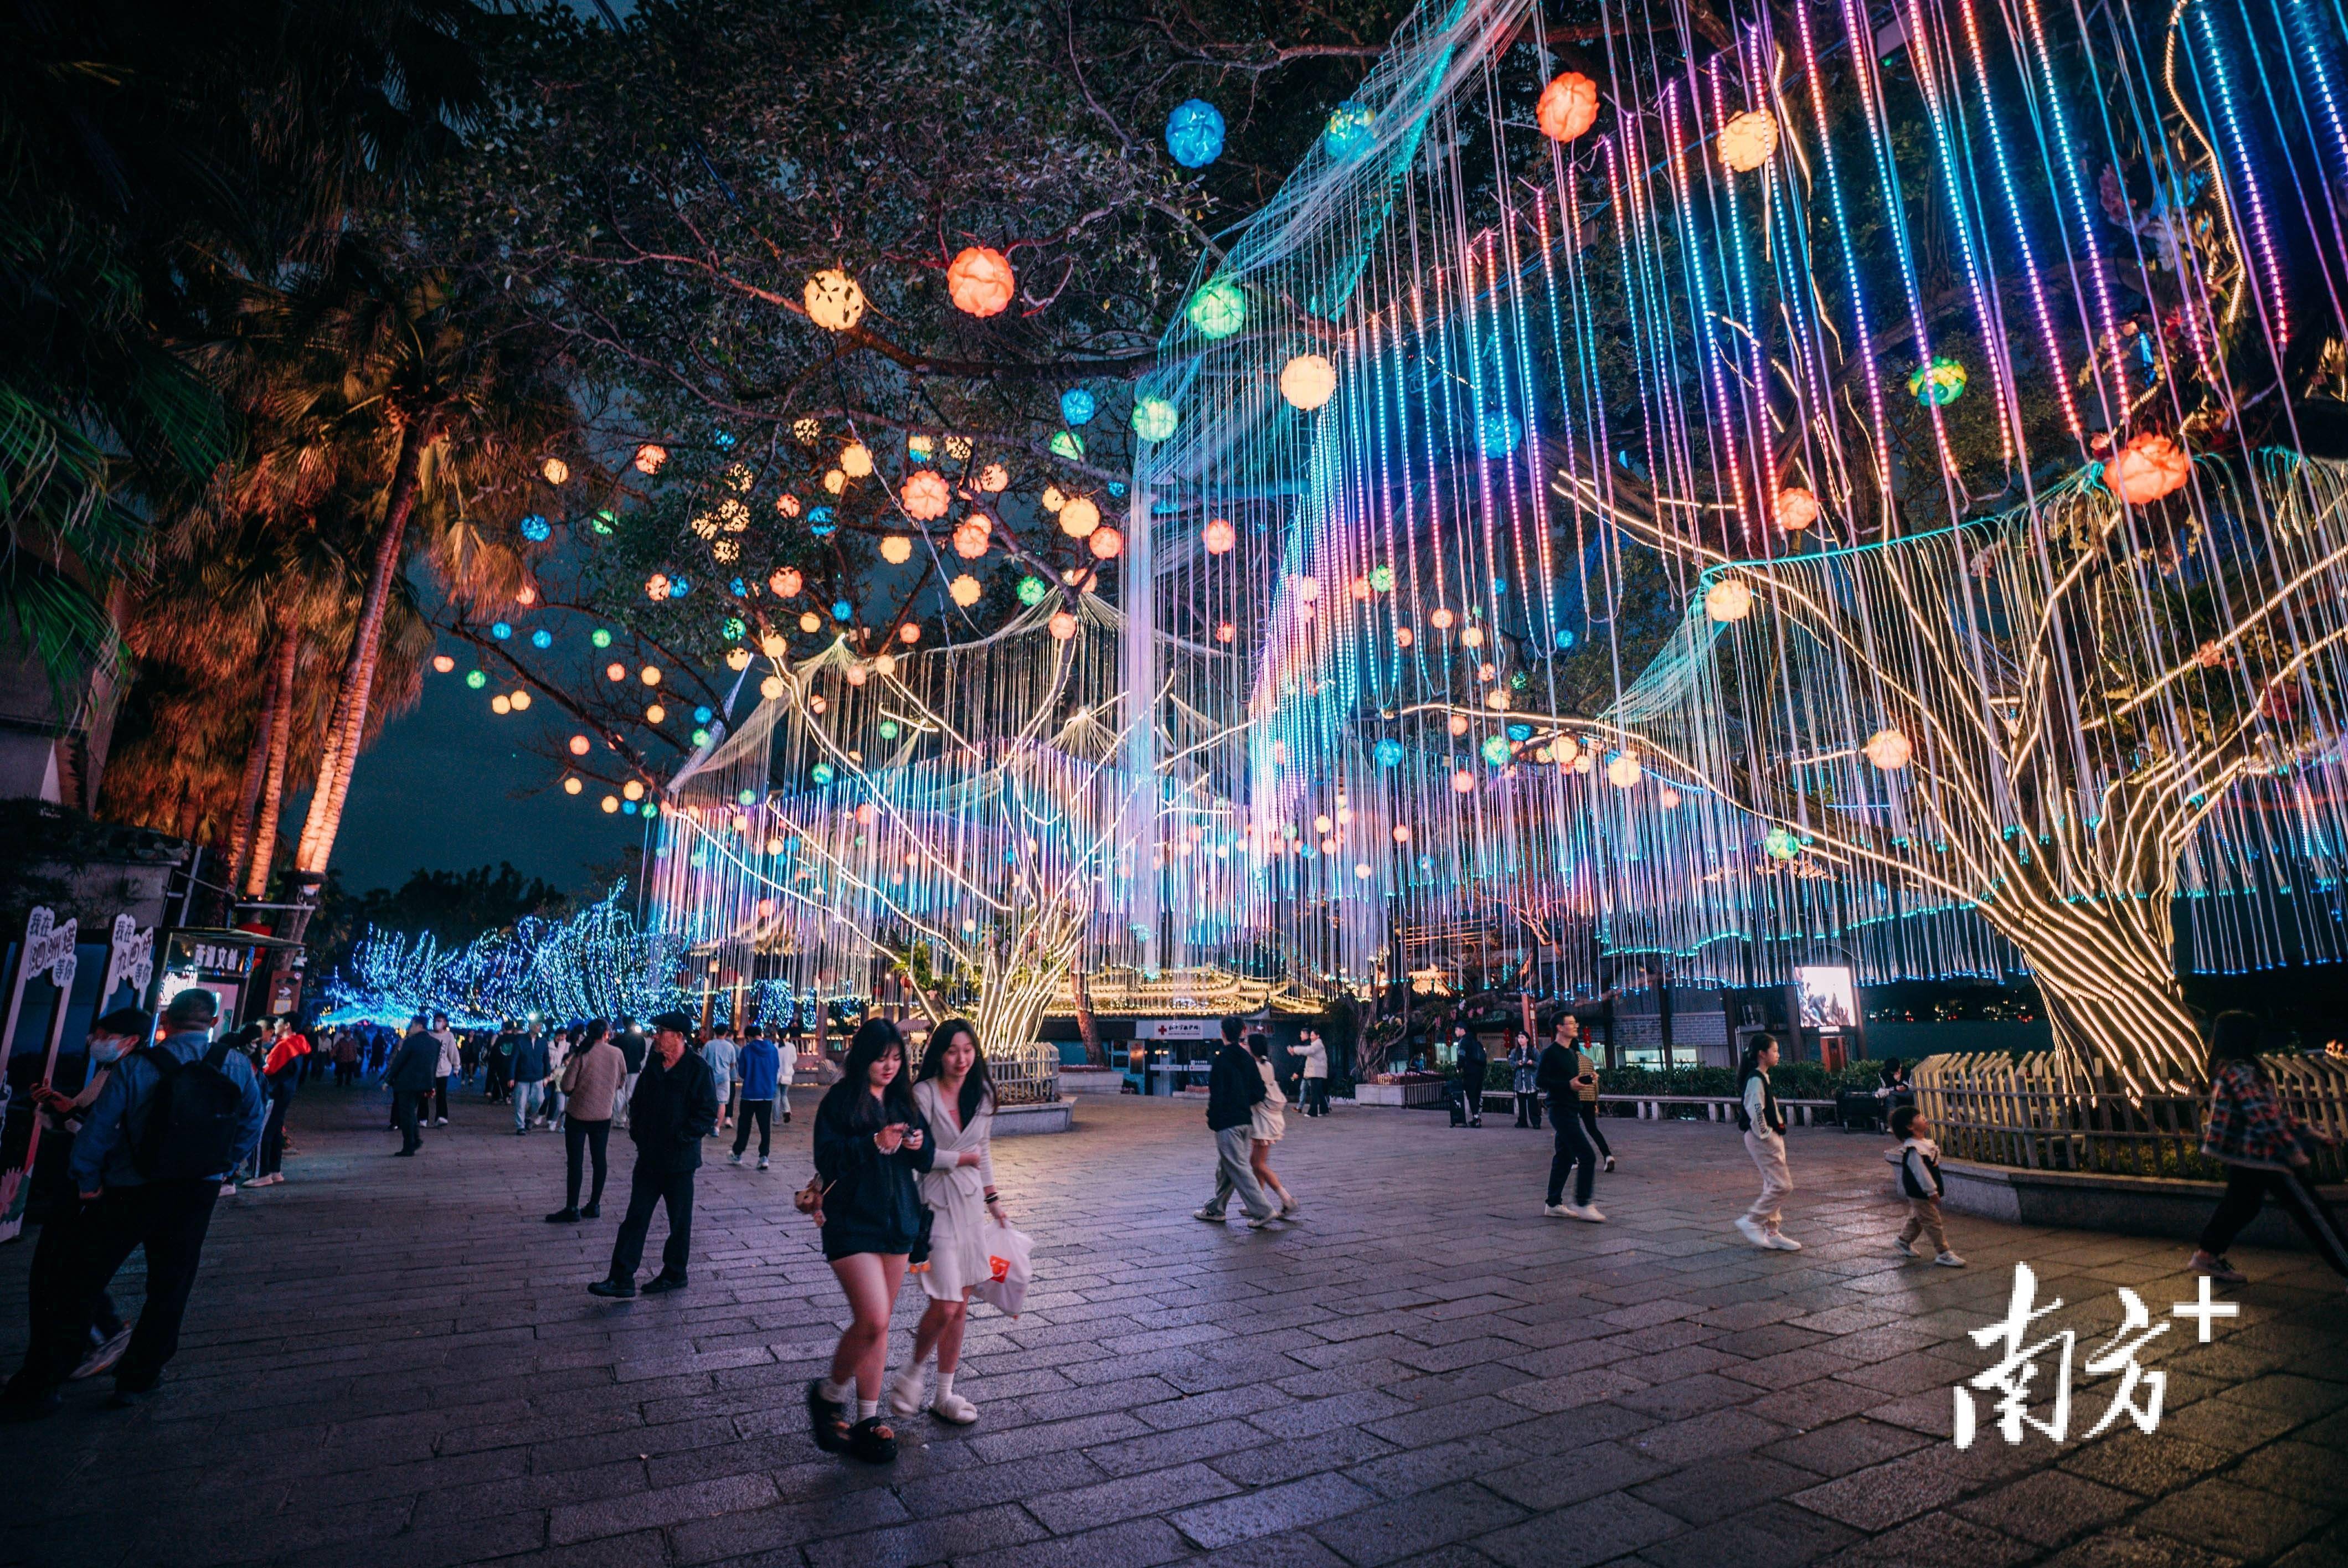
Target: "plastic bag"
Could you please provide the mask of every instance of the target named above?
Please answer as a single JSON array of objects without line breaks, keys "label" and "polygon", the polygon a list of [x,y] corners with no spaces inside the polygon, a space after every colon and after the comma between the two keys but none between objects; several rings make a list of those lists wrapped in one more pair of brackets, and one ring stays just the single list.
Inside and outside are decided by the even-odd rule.
[{"label": "plastic bag", "polygon": [[987,1226],[990,1277],[974,1287],[974,1296],[1012,1317],[1019,1317],[1031,1276],[1031,1239],[1024,1233],[1005,1225]]}]

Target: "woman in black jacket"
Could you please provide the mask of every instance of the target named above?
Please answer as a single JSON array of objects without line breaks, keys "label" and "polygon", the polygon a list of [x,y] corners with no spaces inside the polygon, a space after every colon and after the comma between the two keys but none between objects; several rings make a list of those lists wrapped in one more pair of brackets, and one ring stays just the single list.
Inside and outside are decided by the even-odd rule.
[{"label": "woman in black jacket", "polygon": [[[840,1081],[833,1085],[818,1106],[813,1131],[815,1162],[823,1195],[819,1214],[824,1251],[848,1298],[853,1319],[838,1342],[829,1376],[809,1385],[808,1399],[814,1441],[826,1451],[847,1451],[873,1463],[896,1458],[896,1436],[879,1417],[891,1315],[911,1254],[920,1238],[922,1210],[915,1173],[930,1169],[932,1159],[926,1126],[913,1101],[903,1040],[893,1022],[871,1018],[852,1037]],[[844,1411],[851,1380],[856,1386],[857,1420],[850,1427]]]}]

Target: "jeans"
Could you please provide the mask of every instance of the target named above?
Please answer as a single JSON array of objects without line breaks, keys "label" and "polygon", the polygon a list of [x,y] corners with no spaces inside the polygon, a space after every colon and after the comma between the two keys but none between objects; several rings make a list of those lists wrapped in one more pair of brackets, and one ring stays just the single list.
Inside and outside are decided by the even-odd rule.
[{"label": "jeans", "polygon": [[749,1140],[753,1121],[757,1124],[759,1140],[759,1159],[768,1159],[772,1134],[774,1102],[770,1100],[746,1100],[739,1102],[739,1113],[732,1153],[738,1156],[745,1151]]},{"label": "jeans", "polygon": [[90,1323],[108,1285],[131,1251],[144,1247],[147,1260],[146,1296],[128,1348],[114,1373],[117,1387],[139,1392],[153,1387],[176,1351],[182,1319],[220,1189],[216,1178],[157,1182],[105,1189],[98,1202],[84,1206],[63,1296],[46,1335],[28,1348],[26,1366],[10,1386],[28,1394],[45,1394],[60,1385],[87,1354]]},{"label": "jeans", "polygon": [[1550,1173],[1546,1203],[1556,1207],[1561,1201],[1569,1172],[1574,1176],[1574,1202],[1577,1206],[1588,1206],[1592,1197],[1596,1160],[1579,1117],[1553,1101],[1550,1118],[1554,1134],[1553,1155]]},{"label": "jeans", "polygon": [[606,1184],[608,1141],[611,1121],[588,1122],[574,1118],[567,1120],[563,1129],[567,1165],[566,1208],[578,1209],[582,1175],[583,1156],[592,1153],[593,1178],[590,1206],[599,1204]]},{"label": "jeans", "polygon": [[633,1172],[628,1208],[616,1237],[609,1277],[632,1281],[640,1265],[654,1207],[665,1206],[670,1227],[663,1253],[663,1276],[680,1281],[686,1279],[691,1234],[695,1171],[670,1173],[650,1170],[640,1161]]},{"label": "jeans", "polygon": [[431,1106],[432,1113],[439,1120],[446,1121],[448,1113],[448,1090],[449,1079],[448,1075],[443,1074],[436,1077]]},{"label": "jeans", "polygon": [[1276,1211],[1265,1196],[1251,1169],[1251,1127],[1247,1123],[1236,1127],[1219,1130],[1215,1132],[1218,1158],[1217,1181],[1213,1197],[1204,1208],[1216,1218],[1224,1215],[1234,1190],[1238,1194],[1244,1213],[1251,1219],[1270,1218]]},{"label": "jeans", "polygon": [[2256,1214],[2271,1193],[2307,1235],[2317,1255],[2336,1272],[2348,1276],[2348,1230],[2302,1172],[2229,1165],[2226,1191],[2201,1235],[2199,1246],[2213,1256],[2221,1255]]},{"label": "jeans", "polygon": [[1775,1133],[1765,1135],[1757,1130],[1745,1132],[1744,1142],[1762,1177],[1762,1191],[1746,1215],[1767,1230],[1776,1231],[1781,1223],[1783,1200],[1793,1191],[1784,1139]]},{"label": "jeans", "polygon": [[544,1085],[540,1081],[516,1081],[512,1092],[515,1125],[518,1132],[525,1130],[530,1120],[542,1109],[544,1104]]},{"label": "jeans", "polygon": [[282,1166],[284,1141],[284,1124],[295,1087],[289,1073],[282,1080],[270,1080],[266,1085],[269,1095],[269,1105],[260,1151],[260,1175],[278,1173]]}]

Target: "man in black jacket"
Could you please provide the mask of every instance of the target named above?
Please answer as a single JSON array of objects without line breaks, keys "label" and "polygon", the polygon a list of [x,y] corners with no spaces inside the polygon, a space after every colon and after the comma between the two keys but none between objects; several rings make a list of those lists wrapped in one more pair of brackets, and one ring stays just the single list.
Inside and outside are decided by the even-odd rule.
[{"label": "man in black jacket", "polygon": [[[1593,1081],[1594,1068],[1573,1043],[1575,1025],[1570,1014],[1560,1020],[1551,1043],[1542,1050],[1537,1064],[1537,1091],[1548,1095],[1555,1142],[1543,1214],[1550,1217],[1568,1217],[1600,1224],[1605,1218],[1591,1201],[1595,1171],[1595,1156],[1580,1115],[1579,1095],[1585,1083]],[[1564,1202],[1565,1183],[1570,1173],[1576,1178],[1573,1202]]]},{"label": "man in black jacket", "polygon": [[1455,1026],[1455,1047],[1463,1111],[1469,1127],[1480,1127],[1482,1099],[1488,1075],[1488,1061],[1480,1038],[1463,1027]]},{"label": "man in black jacket", "polygon": [[397,1155],[412,1156],[421,1145],[418,1126],[424,1102],[432,1092],[441,1050],[440,1041],[426,1031],[423,1018],[409,1020],[409,1030],[386,1068],[385,1079],[394,1091],[394,1115],[404,1143]]},{"label": "man in black jacket", "polygon": [[623,1299],[639,1294],[634,1281],[655,1205],[665,1206],[669,1225],[661,1274],[643,1287],[647,1295],[685,1288],[687,1279],[695,1173],[702,1161],[701,1141],[714,1132],[718,1109],[715,1077],[707,1062],[685,1048],[693,1020],[679,1010],[654,1016],[652,1047],[630,1100],[628,1131],[637,1151],[627,1212],[618,1232],[608,1277],[589,1286],[592,1295]]},{"label": "man in black jacket", "polygon": [[1211,1064],[1207,1120],[1218,1145],[1218,1175],[1214,1196],[1194,1216],[1201,1220],[1221,1224],[1233,1191],[1238,1193],[1251,1229],[1263,1229],[1276,1219],[1274,1205],[1265,1197],[1250,1164],[1253,1107],[1268,1094],[1255,1059],[1242,1042],[1245,1023],[1236,1016],[1221,1020],[1223,1040]]}]

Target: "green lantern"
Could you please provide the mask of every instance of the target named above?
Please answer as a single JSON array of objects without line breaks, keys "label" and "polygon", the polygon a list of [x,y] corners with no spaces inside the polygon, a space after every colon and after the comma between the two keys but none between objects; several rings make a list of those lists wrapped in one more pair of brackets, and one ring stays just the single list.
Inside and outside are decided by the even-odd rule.
[{"label": "green lantern", "polygon": [[1366,577],[1372,589],[1380,592],[1391,591],[1395,583],[1395,572],[1389,565],[1380,565],[1371,569]]},{"label": "green lantern", "polygon": [[1082,438],[1073,431],[1062,429],[1053,435],[1049,442],[1049,450],[1057,456],[1073,461],[1081,460],[1086,454]]},{"label": "green lantern", "polygon": [[1171,403],[1162,398],[1144,395],[1136,402],[1131,417],[1131,425],[1137,436],[1145,442],[1161,442],[1172,437],[1179,425],[1179,413]]},{"label": "green lantern", "polygon": [[1765,852],[1772,858],[1783,862],[1791,862],[1801,854],[1802,845],[1797,835],[1782,826],[1770,829],[1764,840]]},{"label": "green lantern", "polygon": [[1040,604],[1050,592],[1049,587],[1043,579],[1032,575],[1022,577],[1016,588],[1017,597],[1023,604],[1031,607]]},{"label": "green lantern", "polygon": [[1921,402],[1932,406],[1944,406],[1952,403],[1964,393],[1968,383],[1968,373],[1959,362],[1946,356],[1937,355],[1911,374],[1907,382],[1908,390]]},{"label": "green lantern", "polygon": [[485,672],[478,668],[468,672],[464,682],[469,689],[477,690],[483,689],[488,682]]},{"label": "green lantern", "polygon": [[1185,315],[1194,329],[1210,341],[1221,341],[1238,333],[1245,323],[1247,310],[1246,296],[1238,283],[1229,279],[1216,279],[1201,288],[1188,305]]}]

